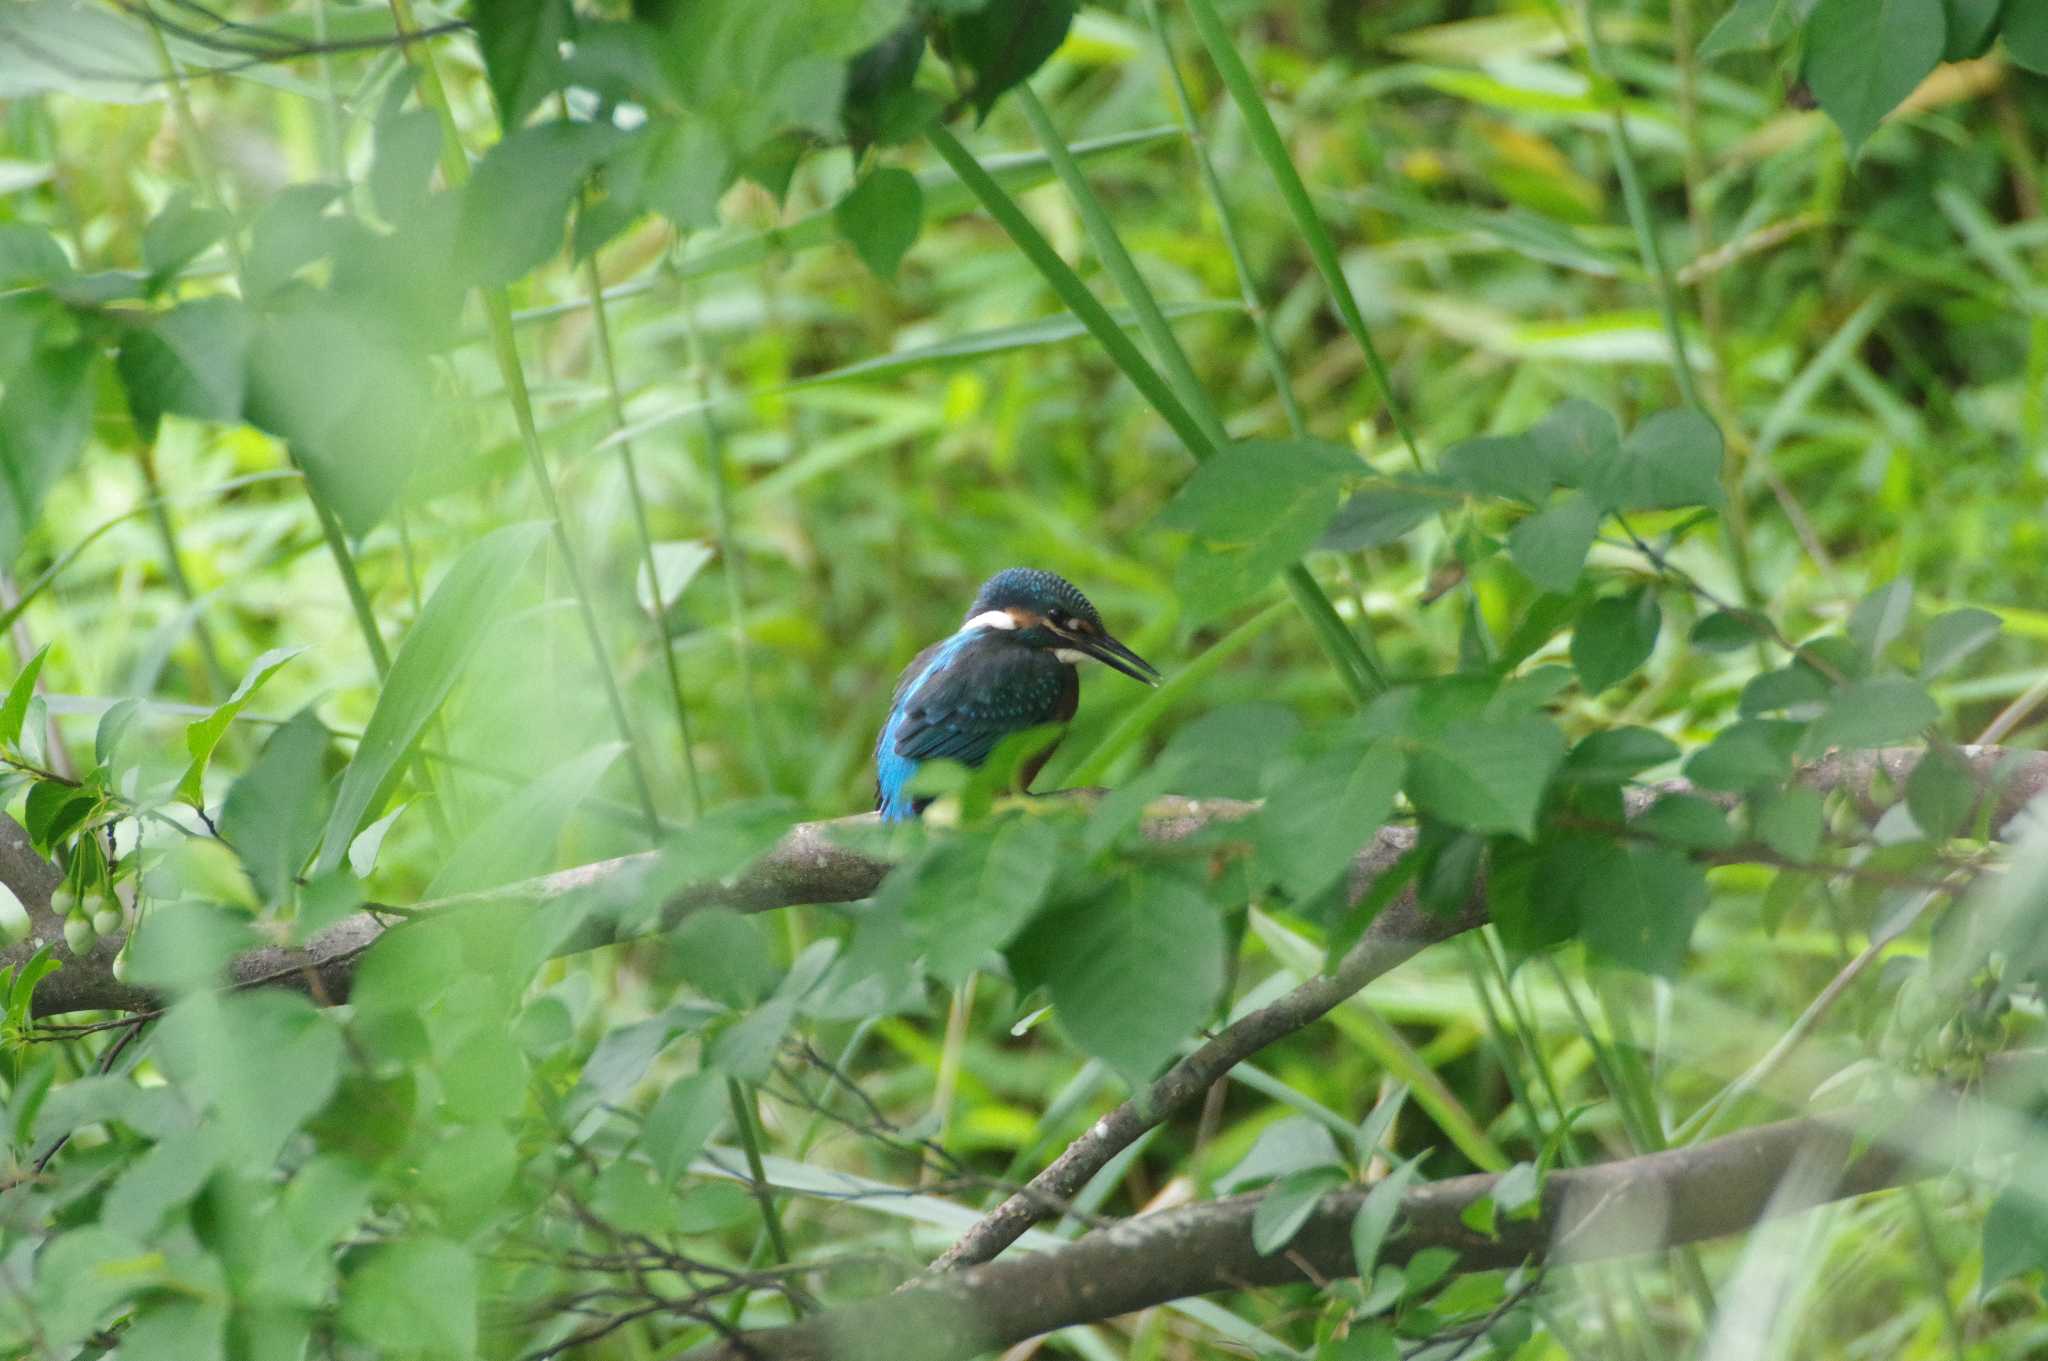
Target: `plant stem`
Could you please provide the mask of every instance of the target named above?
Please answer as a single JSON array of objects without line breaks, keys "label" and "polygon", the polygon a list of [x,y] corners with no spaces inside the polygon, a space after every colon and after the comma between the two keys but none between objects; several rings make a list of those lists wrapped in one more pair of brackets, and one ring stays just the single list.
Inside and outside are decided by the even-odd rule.
[{"label": "plant stem", "polygon": [[[666,607],[662,595],[644,494],[631,441],[621,437],[618,450],[634,515],[635,527],[652,597],[651,620],[677,717],[693,817],[702,813],[703,795],[690,722]],[[615,431],[623,432],[626,426],[625,407],[595,255],[585,260],[585,276],[597,345]]]},{"label": "plant stem", "polygon": [[1417,441],[1393,391],[1390,375],[1366,324],[1331,239],[1249,71],[1217,15],[1212,0],[1189,0],[1189,10],[1197,31],[1243,119],[1254,146],[1278,186],[1329,289],[1338,313],[1362,349],[1382,404],[1418,469],[1423,465]]},{"label": "plant stem", "polygon": [[761,1211],[764,1227],[778,1264],[786,1264],[792,1259],[780,1215],[766,1177],[752,1095],[737,1079],[727,1078],[729,1108],[747,1161],[753,1192]]},{"label": "plant stem", "polygon": [[[511,311],[505,288],[496,285],[479,288],[496,362],[512,409],[518,433],[581,619],[613,721],[626,747],[626,758],[650,840],[659,841],[662,827],[638,743],[604,640],[577,551],[557,497],[540,439],[511,322]],[[388,0],[407,57],[418,78],[420,99],[436,113],[442,132],[439,163],[451,191],[468,182],[468,165],[450,104],[431,50],[418,38],[410,0]]]}]

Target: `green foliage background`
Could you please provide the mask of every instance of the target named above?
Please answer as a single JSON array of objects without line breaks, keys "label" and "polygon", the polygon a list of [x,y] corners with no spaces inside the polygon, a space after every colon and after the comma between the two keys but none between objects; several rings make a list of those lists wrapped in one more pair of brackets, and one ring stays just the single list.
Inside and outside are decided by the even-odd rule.
[{"label": "green foliage background", "polygon": [[[173,1004],[146,1028],[31,1017],[32,965],[13,973],[3,1077],[13,1173],[0,1198],[0,1346],[37,1356],[653,1356],[889,1286],[1230,1009],[1268,1003],[1366,929],[1342,890],[1352,851],[1384,820],[1421,828],[1401,880],[1448,908],[1486,872],[1496,930],[1429,954],[1266,1053],[1089,1184],[1076,1219],[1273,1182],[1266,1235],[1348,1173],[1535,1170],[1670,1146],[1802,1108],[1823,1078],[1880,1095],[1895,1072],[1956,1074],[2039,1035],[2025,932],[1936,968],[1963,876],[1998,857],[1949,743],[2039,736],[2048,357],[2042,178],[2048,31],[2019,0],[1676,0],[1591,7],[1543,3],[1024,5],[1028,32],[996,38],[1001,3],[235,6],[236,28],[197,8],[8,0],[0,24],[0,552],[14,689],[0,712],[10,809],[67,874],[66,969],[96,947]],[[1734,1242],[1542,1281],[1423,1258],[1332,1289],[1252,1292],[1059,1334],[1071,1355],[1380,1358],[1479,1321],[1468,1356],[1653,1356],[1736,1347],[1759,1271],[1784,1278],[1770,1355],[2025,1356],[2041,1347],[2043,1242],[2035,1134],[1947,1177]],[[993,779],[966,782],[956,831],[863,840],[909,862],[865,909],[695,915],[672,933],[564,955],[584,929],[644,935],[665,888],[734,874],[794,821],[866,809],[873,736],[907,657],[952,629],[980,579],[1017,562],[1060,570],[1170,679],[1153,695],[1100,672],[1041,787],[1109,785],[1100,808],[992,805]],[[491,904],[408,920],[364,958],[348,1001],[212,988],[222,960],[263,940],[301,941],[368,901],[412,911],[470,893]],[[1825,751],[1925,742],[1934,755],[1908,788],[1822,798],[1790,776]],[[1266,800],[1252,822],[1169,852],[1137,834],[1144,800],[1171,793]],[[1770,1083],[1742,1079],[1847,962],[1904,913],[1912,923]],[[621,889],[540,907],[502,885],[654,846],[659,862]],[[1624,835],[1623,801],[1680,772],[1733,807],[1669,797]],[[391,43],[394,17],[431,30],[432,77]],[[787,1193],[759,1200],[731,1175],[759,1165]]]}]

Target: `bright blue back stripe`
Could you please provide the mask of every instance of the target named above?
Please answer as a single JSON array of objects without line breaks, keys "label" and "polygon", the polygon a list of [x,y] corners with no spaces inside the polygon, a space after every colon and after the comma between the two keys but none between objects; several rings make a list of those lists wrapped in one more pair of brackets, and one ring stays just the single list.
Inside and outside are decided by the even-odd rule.
[{"label": "bright blue back stripe", "polygon": [[895,750],[896,734],[909,707],[927,681],[951,660],[961,647],[984,631],[983,626],[962,629],[946,642],[904,692],[900,702],[891,713],[877,744],[876,757],[878,783],[882,796],[881,816],[885,820],[906,820],[915,816],[914,802],[908,791],[910,781],[922,763],[898,755]]}]

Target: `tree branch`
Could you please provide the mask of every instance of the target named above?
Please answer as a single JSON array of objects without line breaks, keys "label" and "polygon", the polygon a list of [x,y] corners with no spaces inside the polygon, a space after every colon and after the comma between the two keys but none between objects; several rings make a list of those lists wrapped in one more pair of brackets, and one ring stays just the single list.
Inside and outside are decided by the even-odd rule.
[{"label": "tree branch", "polygon": [[[1754,1128],[1710,1142],[1547,1175],[1534,1218],[1499,1218],[1497,1237],[1481,1236],[1462,1221],[1464,1209],[1492,1192],[1499,1178],[1481,1173],[1429,1184],[1408,1192],[1379,1260],[1399,1264],[1428,1247],[1452,1248],[1459,1272],[1497,1269],[1537,1260],[1556,1265],[1641,1254],[1741,1231],[1767,1220],[1939,1173],[1970,1155],[1979,1131],[1967,1117],[1976,1105],[1937,1087],[1911,1102],[1888,1102]],[[1023,1255],[922,1280],[900,1292],[828,1311],[794,1326],[743,1334],[699,1348],[683,1361],[948,1361],[996,1350],[1058,1328],[1108,1319],[1169,1301],[1217,1291],[1308,1283],[1355,1275],[1349,1228],[1369,1189],[1358,1185],[1327,1194],[1286,1250],[1267,1257],[1254,1250],[1250,1225],[1261,1194],[1248,1194],[1138,1217],[1047,1252]],[[2048,1072],[2042,1054],[1996,1060],[1992,1083],[2017,1093],[2036,1089]]]}]

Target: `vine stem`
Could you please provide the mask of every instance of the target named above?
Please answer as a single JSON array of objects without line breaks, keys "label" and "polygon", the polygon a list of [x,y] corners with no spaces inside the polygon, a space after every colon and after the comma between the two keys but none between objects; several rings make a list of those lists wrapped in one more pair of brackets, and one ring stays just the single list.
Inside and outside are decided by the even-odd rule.
[{"label": "vine stem", "polygon": [[[610,662],[581,561],[564,516],[540,440],[513,328],[509,301],[502,285],[479,287],[492,348],[526,458],[543,505],[589,645],[612,718],[626,746],[625,755],[650,840],[660,841],[661,824],[641,752],[616,674]],[[407,59],[418,77],[420,99],[435,113],[442,131],[439,157],[443,176],[451,191],[468,182],[469,167],[450,103],[433,55],[418,34],[410,0],[388,0]]]}]

